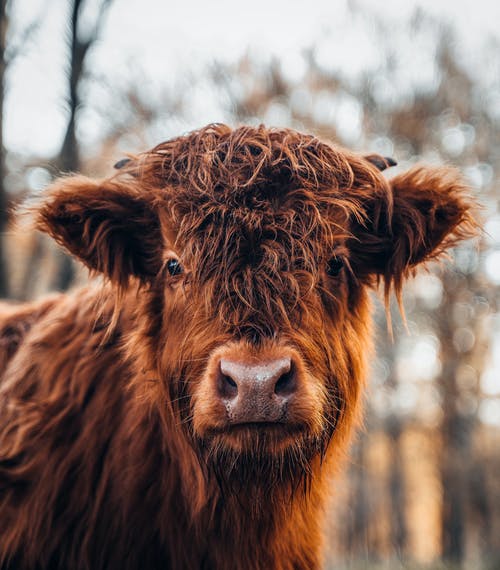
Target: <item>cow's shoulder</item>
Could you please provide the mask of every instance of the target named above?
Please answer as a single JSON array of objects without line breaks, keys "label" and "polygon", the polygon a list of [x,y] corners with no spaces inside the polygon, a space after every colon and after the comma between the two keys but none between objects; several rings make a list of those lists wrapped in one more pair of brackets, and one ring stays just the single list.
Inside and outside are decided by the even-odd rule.
[{"label": "cow's shoulder", "polygon": [[117,319],[114,326],[110,327],[114,312],[114,297],[104,289],[92,285],[63,294],[57,294],[29,304],[0,303],[0,385],[5,393],[6,383],[13,385],[27,382],[29,378],[44,385],[44,389],[54,392],[65,392],[67,383],[85,384],[85,378],[98,375],[101,361],[105,367],[119,360],[119,348],[120,324]]},{"label": "cow's shoulder", "polygon": [[[116,300],[103,289],[87,287],[49,298],[31,305],[0,306],[0,329],[4,346],[8,348],[8,327],[18,327],[18,341],[12,341],[10,356],[0,381],[0,541],[0,569],[4,559],[41,560],[51,556],[60,561],[56,567],[75,568],[81,565],[71,558],[77,551],[71,541],[100,525],[96,537],[112,535],[114,522],[104,518],[102,513],[115,513],[115,507],[105,506],[112,498],[110,492],[113,476],[112,455],[123,419],[129,392],[124,388],[130,377],[121,349],[123,324],[120,315],[111,329],[110,325]],[[16,568],[33,568],[31,563],[19,562]]]},{"label": "cow's shoulder", "polygon": [[4,301],[0,302],[0,376],[4,373],[5,369],[24,341],[26,337],[32,329],[38,322],[60,302],[61,295],[53,295],[39,301],[28,303],[20,303]]}]

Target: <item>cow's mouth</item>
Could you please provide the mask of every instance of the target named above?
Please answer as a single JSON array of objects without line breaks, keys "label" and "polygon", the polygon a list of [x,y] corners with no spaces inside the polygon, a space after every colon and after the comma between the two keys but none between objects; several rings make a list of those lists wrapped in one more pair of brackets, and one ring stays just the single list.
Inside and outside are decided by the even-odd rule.
[{"label": "cow's mouth", "polygon": [[295,434],[299,432],[303,432],[306,428],[305,424],[297,423],[293,423],[285,421],[246,421],[244,422],[228,422],[225,426],[214,428],[208,431],[210,435],[221,435],[239,433],[266,434],[266,433],[287,434]]},{"label": "cow's mouth", "polygon": [[242,422],[228,424],[223,427],[217,427],[207,432],[208,439],[213,442],[216,440],[222,447],[231,449],[238,452],[267,451],[281,451],[298,443],[307,433],[307,429],[304,424],[281,422]]},{"label": "cow's mouth", "polygon": [[253,421],[249,422],[242,422],[231,424],[228,429],[234,429],[245,428],[266,430],[267,429],[282,429],[287,425],[283,422],[261,421]]}]

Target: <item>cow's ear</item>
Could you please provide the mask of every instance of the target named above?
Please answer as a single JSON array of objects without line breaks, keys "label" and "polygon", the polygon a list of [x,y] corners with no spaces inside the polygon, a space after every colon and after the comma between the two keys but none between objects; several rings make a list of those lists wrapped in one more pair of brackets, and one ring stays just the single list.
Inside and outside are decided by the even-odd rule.
[{"label": "cow's ear", "polygon": [[36,208],[36,227],[49,235],[92,270],[103,274],[118,285],[126,285],[130,276],[135,276],[144,281],[151,280],[159,272],[161,265],[161,233],[159,221],[151,204],[137,188],[114,178],[102,181],[97,181],[81,176],[60,178],[49,188]]},{"label": "cow's ear", "polygon": [[349,245],[357,272],[373,274],[384,277],[387,286],[393,284],[397,287],[416,265],[436,257],[455,244],[476,234],[478,227],[473,215],[475,205],[468,188],[456,170],[446,167],[437,168],[415,167],[407,172],[396,176],[389,183],[389,192],[375,191],[371,198],[366,198],[364,219],[355,223]]}]

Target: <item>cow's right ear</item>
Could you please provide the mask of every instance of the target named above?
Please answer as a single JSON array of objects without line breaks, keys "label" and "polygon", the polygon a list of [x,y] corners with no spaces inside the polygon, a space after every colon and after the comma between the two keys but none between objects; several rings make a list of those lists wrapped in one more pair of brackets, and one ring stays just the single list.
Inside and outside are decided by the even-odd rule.
[{"label": "cow's right ear", "polygon": [[161,267],[162,238],[159,221],[152,205],[139,190],[115,178],[97,181],[81,176],[73,176],[59,179],[48,189],[41,202],[36,208],[36,227],[49,235],[92,270],[103,274],[118,285],[127,285],[130,276],[135,276],[144,281],[149,281],[157,275]]}]

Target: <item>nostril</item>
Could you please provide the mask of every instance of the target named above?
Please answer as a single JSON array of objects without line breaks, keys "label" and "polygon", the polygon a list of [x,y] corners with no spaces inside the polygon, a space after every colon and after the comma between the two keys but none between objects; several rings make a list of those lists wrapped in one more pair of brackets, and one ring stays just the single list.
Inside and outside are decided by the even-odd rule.
[{"label": "nostril", "polygon": [[237,385],[231,377],[223,374],[222,376],[223,376],[224,381],[232,387],[237,389]]},{"label": "nostril", "polygon": [[274,388],[274,392],[276,395],[285,396],[289,395],[295,391],[296,385],[296,376],[294,368],[292,363],[289,370],[281,375],[278,379],[276,383]]},{"label": "nostril", "polygon": [[238,388],[237,384],[233,378],[228,374],[224,372],[221,365],[219,365],[217,383],[220,395],[225,398],[234,398],[238,393]]}]

